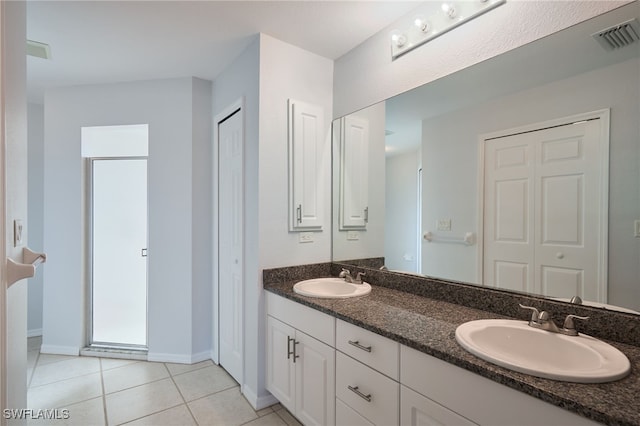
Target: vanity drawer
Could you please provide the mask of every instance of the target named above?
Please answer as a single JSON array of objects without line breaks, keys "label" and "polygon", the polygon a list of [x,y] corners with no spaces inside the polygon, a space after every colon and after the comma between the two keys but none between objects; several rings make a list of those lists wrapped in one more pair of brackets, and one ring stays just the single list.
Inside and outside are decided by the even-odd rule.
[{"label": "vanity drawer", "polygon": [[384,374],[395,380],[399,380],[399,358],[400,344],[384,337],[341,320],[337,320],[336,333],[336,348],[342,352]]},{"label": "vanity drawer", "polygon": [[335,347],[335,319],[331,316],[293,301],[266,291],[266,306],[267,314],[315,338],[332,347]]},{"label": "vanity drawer", "polygon": [[374,426],[374,424],[369,421],[343,402],[340,399],[336,398],[336,425],[361,426]]},{"label": "vanity drawer", "polygon": [[396,425],[399,421],[399,384],[389,378],[340,352],[336,350],[336,396],[372,423],[380,425]]}]

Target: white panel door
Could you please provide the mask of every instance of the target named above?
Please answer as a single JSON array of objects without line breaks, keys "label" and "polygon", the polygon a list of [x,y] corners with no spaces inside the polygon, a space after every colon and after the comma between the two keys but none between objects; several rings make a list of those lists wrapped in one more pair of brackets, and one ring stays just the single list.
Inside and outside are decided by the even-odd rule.
[{"label": "white panel door", "polygon": [[296,371],[296,406],[295,413],[297,418],[305,425],[335,425],[335,349],[299,331],[296,330],[295,353],[297,357],[293,359]]},{"label": "white panel door", "polygon": [[298,101],[289,100],[290,127],[289,131],[290,181],[290,230],[321,230],[323,225],[324,193],[323,179],[324,173],[324,161],[323,157],[326,137],[324,126],[323,109],[318,106]]},{"label": "white panel door", "polygon": [[369,138],[369,122],[365,119],[350,117],[346,117],[341,120],[342,126],[342,132],[340,152],[341,169],[340,178],[340,229],[365,229],[368,221],[368,170],[369,156],[368,152]]},{"label": "white panel door", "polygon": [[279,402],[291,412],[295,412],[296,405],[295,398],[295,366],[292,359],[293,347],[295,335],[295,329],[284,323],[270,316],[267,316],[267,358],[266,389],[274,395]]},{"label": "white panel door", "polygon": [[218,191],[219,197],[218,219],[219,239],[219,269],[218,273],[219,291],[219,362],[236,381],[242,384],[243,362],[243,232],[244,219],[243,200],[244,195],[243,180],[243,124],[242,111],[239,110],[218,125],[219,159]]},{"label": "white panel door", "polygon": [[485,141],[484,285],[558,297],[571,297],[577,295],[586,300],[606,302],[605,285],[600,278],[601,253],[600,244],[601,204],[603,187],[599,160],[601,119],[573,123]]}]

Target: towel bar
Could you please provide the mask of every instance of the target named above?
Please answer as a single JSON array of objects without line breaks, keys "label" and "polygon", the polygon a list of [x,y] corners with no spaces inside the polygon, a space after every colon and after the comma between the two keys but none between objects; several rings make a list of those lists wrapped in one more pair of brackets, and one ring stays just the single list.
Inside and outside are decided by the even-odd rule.
[{"label": "towel bar", "polygon": [[428,231],[423,236],[424,240],[431,242],[437,242],[468,245],[467,246],[475,244],[475,237],[474,233],[470,232],[465,233],[464,237],[462,238],[435,236],[432,232]]}]

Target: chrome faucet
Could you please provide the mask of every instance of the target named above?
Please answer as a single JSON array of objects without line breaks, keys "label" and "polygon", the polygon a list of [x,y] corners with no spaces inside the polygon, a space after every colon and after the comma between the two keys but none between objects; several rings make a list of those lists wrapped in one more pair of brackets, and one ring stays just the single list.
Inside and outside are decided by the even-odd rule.
[{"label": "chrome faucet", "polygon": [[361,284],[363,283],[362,276],[366,275],[366,274],[362,272],[358,272],[356,276],[356,278],[353,278],[349,270],[343,268],[338,277],[340,278],[344,278],[346,282],[350,283]]},{"label": "chrome faucet", "polygon": [[571,336],[577,336],[578,334],[574,323],[574,319],[586,320],[590,317],[586,317],[574,315],[567,315],[562,328],[558,328],[554,321],[551,318],[550,314],[546,311],[540,311],[534,307],[519,304],[520,307],[524,309],[528,309],[532,311],[532,315],[529,322],[529,326],[551,332],[563,334]]}]

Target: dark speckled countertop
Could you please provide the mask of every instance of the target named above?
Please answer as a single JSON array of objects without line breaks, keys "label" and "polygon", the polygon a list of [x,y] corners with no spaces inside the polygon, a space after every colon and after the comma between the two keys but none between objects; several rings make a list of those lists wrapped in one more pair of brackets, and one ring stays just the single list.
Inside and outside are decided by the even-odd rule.
[{"label": "dark speckled countertop", "polygon": [[373,284],[370,295],[348,299],[325,299],[305,297],[292,292],[295,281],[267,282],[263,285],[266,290],[323,312],[361,327],[510,387],[599,422],[614,425],[640,425],[640,348],[628,344],[606,341],[625,353],[632,365],[632,373],[625,378],[615,382],[600,384],[582,384],[562,382],[539,378],[505,369],[482,360],[464,350],[455,340],[455,330],[462,323],[477,319],[508,318],[502,315],[409,293]]}]

